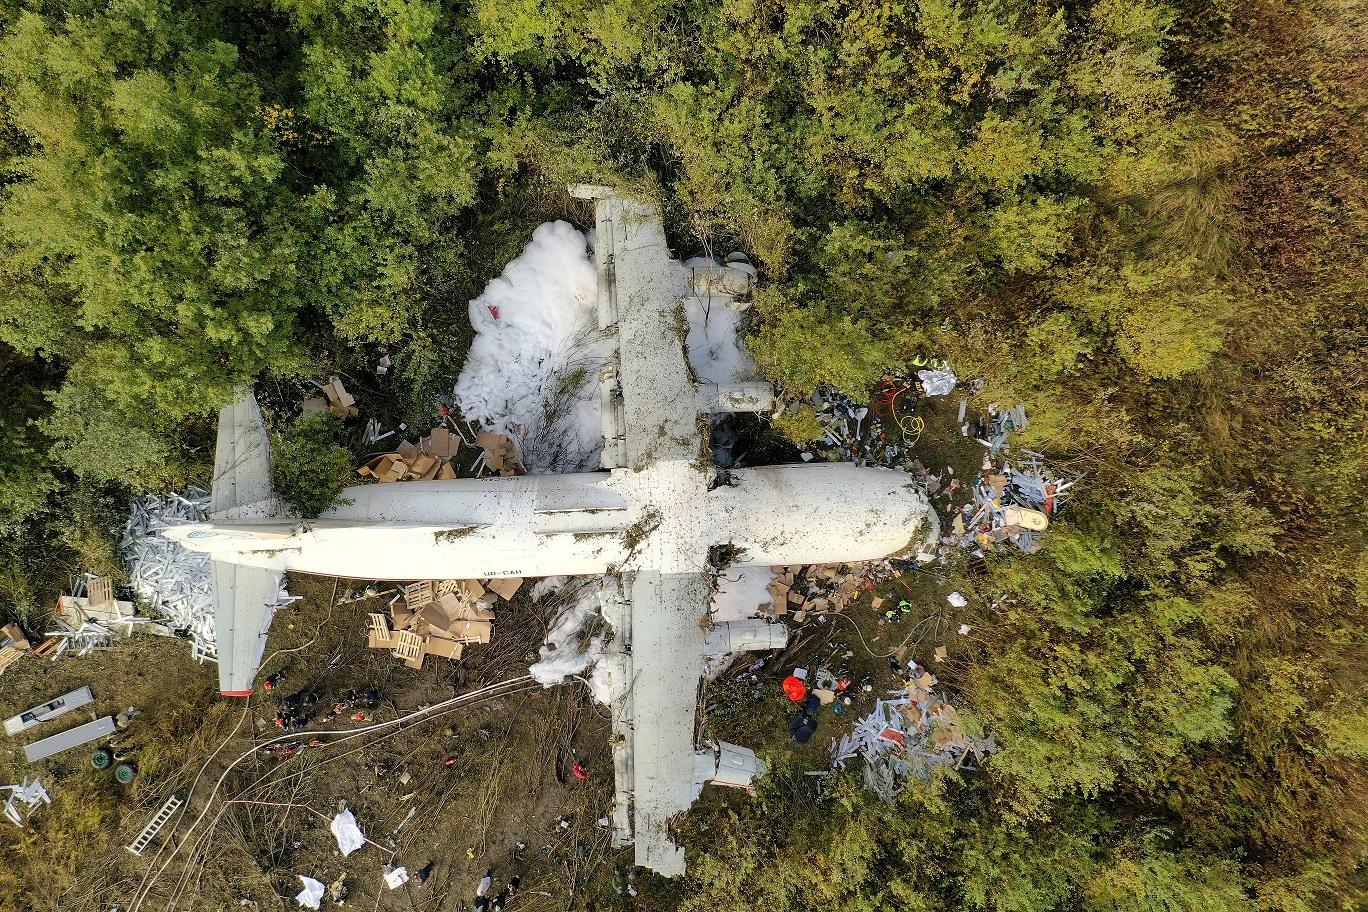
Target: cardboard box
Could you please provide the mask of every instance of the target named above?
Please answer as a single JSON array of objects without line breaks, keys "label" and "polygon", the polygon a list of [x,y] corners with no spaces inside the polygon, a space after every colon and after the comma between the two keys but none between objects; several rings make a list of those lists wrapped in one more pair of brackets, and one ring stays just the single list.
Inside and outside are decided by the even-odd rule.
[{"label": "cardboard box", "polygon": [[522,577],[504,577],[491,579],[487,583],[487,588],[495,593],[505,601],[510,601],[520,588],[523,582]]},{"label": "cardboard box", "polygon": [[488,621],[456,621],[447,629],[454,639],[464,642],[486,644],[490,642],[492,631],[492,624]]},{"label": "cardboard box", "polygon": [[[419,478],[430,477],[435,476],[438,468],[438,460],[434,457],[416,452],[410,464],[409,473]],[[427,475],[431,470],[431,476]]]},{"label": "cardboard box", "polygon": [[417,613],[420,621],[430,626],[433,631],[445,631],[451,623],[451,619],[439,604],[431,604],[426,606]]},{"label": "cardboard box", "polygon": [[458,660],[462,657],[463,645],[452,640],[430,637],[424,642],[424,651],[426,655],[435,655],[454,660]]},{"label": "cardboard box", "polygon": [[340,379],[335,376],[331,376],[328,383],[323,386],[323,393],[327,397],[330,409],[345,418],[355,416],[360,413],[355,407],[355,400],[345,388]]},{"label": "cardboard box", "polygon": [[460,445],[460,438],[444,427],[436,427],[428,435],[420,441],[420,449],[425,452],[441,459],[453,457],[458,453]]},{"label": "cardboard box", "polygon": [[436,603],[450,621],[463,617],[471,605],[471,601],[465,593],[449,592],[439,596]]}]

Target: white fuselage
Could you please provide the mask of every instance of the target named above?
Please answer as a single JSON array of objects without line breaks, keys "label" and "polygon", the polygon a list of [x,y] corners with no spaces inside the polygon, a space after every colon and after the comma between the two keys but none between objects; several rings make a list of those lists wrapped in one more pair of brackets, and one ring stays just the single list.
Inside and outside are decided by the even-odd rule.
[{"label": "white fuselage", "polygon": [[346,489],[343,503],[309,524],[282,517],[250,519],[250,510],[235,518],[169,529],[166,534],[219,560],[269,569],[367,579],[445,579],[599,574],[644,568],[672,574],[703,569],[711,546],[731,543],[742,551],[739,562],[766,565],[845,562],[877,558],[907,550],[925,537],[926,502],[905,473],[840,463],[768,467],[732,471],[730,484],[707,489],[714,472],[679,460],[664,460],[642,469],[583,474],[372,484]]}]

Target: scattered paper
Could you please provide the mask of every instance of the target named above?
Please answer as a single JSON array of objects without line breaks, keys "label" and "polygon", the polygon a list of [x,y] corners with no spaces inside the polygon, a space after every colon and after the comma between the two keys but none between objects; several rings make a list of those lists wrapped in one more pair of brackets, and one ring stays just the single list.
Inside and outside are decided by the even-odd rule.
[{"label": "scattered paper", "polygon": [[353,813],[349,810],[344,810],[333,818],[330,828],[338,843],[339,849],[344,857],[359,849],[364,845],[365,839],[356,822]]},{"label": "scattered paper", "polygon": [[956,591],[951,593],[947,596],[947,600],[953,607],[962,608],[967,605],[967,600],[960,592]]},{"label": "scattered paper", "polygon": [[298,876],[304,888],[295,898],[299,906],[316,910],[320,909],[325,886],[322,882],[303,875]]},{"label": "scattered paper", "polygon": [[405,867],[401,866],[396,868],[392,868],[386,867],[383,877],[387,887],[392,890],[396,889],[408,881],[409,877]]}]

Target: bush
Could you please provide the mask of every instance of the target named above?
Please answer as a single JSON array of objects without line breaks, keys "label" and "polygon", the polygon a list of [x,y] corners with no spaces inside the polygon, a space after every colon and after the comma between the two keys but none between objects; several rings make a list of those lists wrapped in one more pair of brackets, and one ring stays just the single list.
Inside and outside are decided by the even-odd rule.
[{"label": "bush", "polygon": [[330,413],[304,415],[286,432],[273,438],[272,481],[276,494],[304,519],[314,519],[330,508],[343,502],[338,496],[348,482],[352,468],[352,453],[338,441],[342,432],[341,418]]}]

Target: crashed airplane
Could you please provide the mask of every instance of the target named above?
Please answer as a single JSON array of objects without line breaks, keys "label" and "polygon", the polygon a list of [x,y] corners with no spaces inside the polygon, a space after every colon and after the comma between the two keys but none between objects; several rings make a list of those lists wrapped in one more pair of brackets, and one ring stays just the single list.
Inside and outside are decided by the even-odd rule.
[{"label": "crashed airplane", "polygon": [[[303,524],[271,492],[267,435],[251,392],[242,392],[220,415],[210,522],[170,528],[166,534],[212,557],[221,691],[229,697],[251,694],[282,573],[298,572],[374,580],[401,580],[604,575],[603,615],[614,631],[605,659],[611,687],[616,795],[612,821],[617,845],[635,844],[636,863],[671,877],[684,871],[684,853],[672,837],[671,820],[687,810],[707,780],[744,786],[764,768],[750,751],[727,744],[700,746],[695,733],[699,682],[708,656],[785,645],[785,627],[760,620],[709,623],[710,579],[722,553],[733,563],[761,566],[851,562],[926,552],[939,536],[935,515],[906,473],[837,463],[717,470],[702,431],[706,414],[771,408],[772,396],[763,384],[701,385],[692,380],[682,337],[677,273],[657,211],[602,187],[576,186],[571,193],[595,201],[599,328],[618,350],[600,379],[604,440],[601,473],[423,481],[349,488],[340,505]],[[690,283],[697,295],[748,291],[754,270],[734,262],[696,271]]]}]

